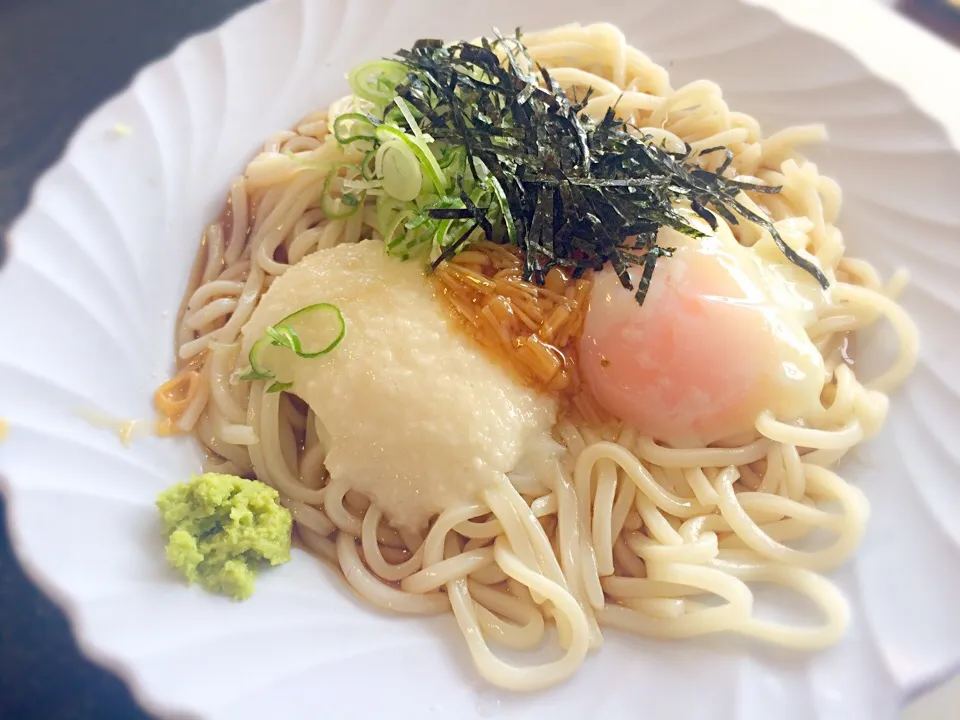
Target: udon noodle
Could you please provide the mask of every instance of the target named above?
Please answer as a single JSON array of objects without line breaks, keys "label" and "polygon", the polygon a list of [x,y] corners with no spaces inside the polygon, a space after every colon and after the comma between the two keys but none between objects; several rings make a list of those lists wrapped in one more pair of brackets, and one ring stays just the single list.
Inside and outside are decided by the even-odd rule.
[{"label": "udon noodle", "polygon": [[[336,566],[359,596],[377,606],[408,614],[454,613],[480,674],[495,685],[516,690],[542,689],[570,676],[602,641],[601,628],[610,626],[657,638],[687,638],[725,631],[792,648],[819,649],[839,641],[848,623],[848,602],[825,574],[849,559],[863,535],[869,509],[865,495],[831,469],[848,451],[880,428],[888,408],[887,394],[909,374],[917,354],[917,331],[895,299],[906,280],[899,274],[885,285],[869,263],[845,257],[843,238],[835,224],[842,203],[839,187],[796,149],[823,137],[820,127],[791,127],[764,138],[755,118],[729,109],[717,84],[702,80],[673,89],[666,71],[634,48],[611,25],[565,27],[525,36],[529,52],[571,94],[594,90],[585,112],[598,119],[609,109],[667,147],[705,149],[722,144],[734,152],[730,174],[783,186],[780,194],[744,200],[771,218],[788,241],[816,258],[832,286],[807,334],[822,354],[828,378],[818,411],[791,423],[763,412],[752,436],[699,448],[674,449],[589,409],[589,395],[563,412],[553,433],[566,451],[542,476],[515,485],[507,476],[470,504],[444,509],[424,533],[390,525],[369,498],[329,480],[312,413],[296,395],[266,392],[266,382],[232,383],[231,377],[246,361],[240,351],[241,331],[272,281],[311,253],[377,236],[370,206],[345,219],[328,219],[318,203],[332,119],[350,99],[305,117],[293,130],[277,132],[232,183],[224,212],[207,228],[180,314],[176,339],[178,374],[157,391],[157,404],[171,432],[194,433],[209,454],[208,469],[258,478],[277,489],[293,517],[301,546]],[[899,356],[886,373],[864,382],[850,360],[852,334],[886,318],[899,338]],[[815,626],[784,624],[756,617],[753,584],[778,584],[813,601],[822,618]],[[505,251],[492,246],[471,251],[438,269],[438,277],[456,297],[457,282],[483,286],[485,262]],[[542,644],[549,624],[555,624],[563,654],[543,664],[515,666],[500,659],[491,646],[528,650]],[[583,288],[549,288],[536,312],[574,318],[585,298]],[[763,228],[742,222],[729,228],[741,245],[750,246],[762,239]],[[703,155],[701,164],[715,170],[723,156]],[[809,543],[823,534],[832,538],[826,546]],[[499,323],[487,317],[496,344]],[[535,377],[538,362],[527,360],[528,371]],[[542,326],[531,319],[527,337]],[[507,351],[516,344],[501,336]]]}]

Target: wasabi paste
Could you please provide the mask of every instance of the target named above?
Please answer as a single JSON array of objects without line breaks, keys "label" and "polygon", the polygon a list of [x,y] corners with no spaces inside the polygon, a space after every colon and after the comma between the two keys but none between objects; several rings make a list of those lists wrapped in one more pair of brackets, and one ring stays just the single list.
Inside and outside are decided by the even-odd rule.
[{"label": "wasabi paste", "polygon": [[185,576],[188,583],[198,583],[208,591],[221,593],[242,601],[253,593],[255,576],[260,568],[282,564],[290,560],[292,518],[290,512],[280,505],[277,491],[261,482],[224,474],[206,473],[193,477],[189,482],[176,484],[159,495],[157,503],[167,540],[166,556],[171,565]]}]

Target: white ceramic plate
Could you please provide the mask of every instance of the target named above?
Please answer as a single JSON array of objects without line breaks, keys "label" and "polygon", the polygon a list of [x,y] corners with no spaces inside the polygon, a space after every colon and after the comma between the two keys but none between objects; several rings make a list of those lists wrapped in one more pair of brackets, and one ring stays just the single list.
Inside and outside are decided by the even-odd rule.
[{"label": "white ceramic plate", "polygon": [[[254,7],[142,72],[129,89],[95,113],[82,125],[61,162],[38,183],[30,206],[11,234],[12,259],[0,278],[0,413],[11,425],[0,459],[14,545],[29,574],[66,609],[84,652],[123,675],[145,707],[159,714],[194,713],[209,717],[528,717],[581,718],[592,712],[614,717],[750,719],[881,718],[893,715],[903,700],[960,664],[960,452],[955,423],[960,422],[960,292],[960,153],[960,112],[949,87],[960,75],[960,61],[950,50],[869,3],[763,0],[784,15],[734,0],[590,0],[448,2],[444,0],[279,0]],[[91,408],[118,418],[148,418],[152,390],[171,368],[173,318],[202,226],[220,208],[228,181],[266,136],[345,92],[344,72],[358,61],[393,51],[419,37],[469,38],[489,29],[601,20],[616,21],[634,43],[670,69],[676,84],[705,76],[721,83],[733,107],[757,115],[769,131],[792,123],[827,121],[834,141],[815,155],[845,189],[842,225],[852,253],[866,257],[886,273],[905,264],[915,279],[903,301],[922,327],[923,358],[905,390],[897,395],[886,431],[842,471],[867,491],[874,508],[868,535],[856,561],[835,575],[856,609],[848,638],[836,648],[818,655],[788,654],[724,639],[663,643],[607,632],[607,642],[572,681],[547,693],[522,698],[492,691],[476,679],[451,617],[424,620],[385,616],[358,603],[332,571],[300,552],[288,567],[263,575],[253,600],[239,605],[183,586],[165,566],[153,501],[158,491],[197,469],[200,455],[189,441],[137,440],[130,449],[82,417]],[[133,129],[126,138],[113,131],[118,122]]]}]

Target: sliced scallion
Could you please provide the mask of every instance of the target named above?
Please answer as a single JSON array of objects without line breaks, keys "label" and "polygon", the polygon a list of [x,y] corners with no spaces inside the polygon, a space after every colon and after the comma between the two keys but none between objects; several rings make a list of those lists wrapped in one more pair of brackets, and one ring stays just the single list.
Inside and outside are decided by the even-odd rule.
[{"label": "sliced scallion", "polygon": [[392,99],[399,109],[413,134],[418,140],[423,138],[423,134],[415,118],[412,110],[407,102],[401,96],[397,96]]},{"label": "sliced scallion", "polygon": [[375,168],[375,159],[377,152],[377,148],[372,148],[366,152],[363,159],[360,164],[361,174],[364,179],[368,181],[373,181],[376,179]]},{"label": "sliced scallion", "polygon": [[357,173],[356,165],[349,163],[338,163],[331,168],[324,180],[321,197],[321,208],[326,216],[331,219],[342,219],[350,216],[357,212],[362,198],[348,192],[341,193],[340,197],[334,197],[332,193],[334,180],[342,180],[339,173],[342,169],[346,169],[348,173]]},{"label": "sliced scallion", "polygon": [[332,128],[335,139],[342,145],[360,141],[375,141],[375,124],[373,119],[361,113],[345,113],[337,117],[334,121]]},{"label": "sliced scallion", "polygon": [[[254,343],[248,355],[250,369],[237,377],[241,380],[275,380],[267,392],[276,392],[292,387],[292,381],[277,378],[276,369],[283,361],[275,355],[279,351],[293,351],[299,358],[310,359],[327,354],[338,346],[346,334],[346,324],[340,309],[335,305],[328,303],[317,303],[303,308],[287,316],[274,325],[266,327],[263,336]],[[303,340],[304,336],[309,338],[316,350],[305,348]]]},{"label": "sliced scallion", "polygon": [[400,201],[406,202],[413,201],[421,192],[423,177],[419,159],[406,143],[394,141],[383,143],[378,151],[376,162],[377,174],[381,179],[383,189],[390,195]]},{"label": "sliced scallion", "polygon": [[421,166],[423,173],[430,181],[438,193],[442,195],[445,191],[447,186],[447,179],[432,152],[426,143],[426,135],[416,139],[395,126],[381,125],[376,130],[377,139],[383,144],[391,140],[398,140],[406,145],[416,156]]},{"label": "sliced scallion", "polygon": [[348,76],[350,87],[354,95],[377,105],[382,108],[386,107],[396,95],[395,88],[407,78],[408,68],[400,62],[382,59],[369,61],[358,66],[351,71]]}]

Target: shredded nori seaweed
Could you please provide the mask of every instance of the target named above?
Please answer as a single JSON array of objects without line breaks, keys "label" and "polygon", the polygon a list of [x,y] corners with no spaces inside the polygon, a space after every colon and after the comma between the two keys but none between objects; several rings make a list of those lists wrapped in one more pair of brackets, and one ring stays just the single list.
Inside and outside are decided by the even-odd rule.
[{"label": "shredded nori seaweed", "polygon": [[[732,151],[720,146],[694,153],[688,144],[683,153],[669,152],[650,137],[632,133],[610,108],[599,123],[582,112],[592,92],[571,100],[546,69],[530,62],[518,28],[514,38],[500,35],[479,45],[462,42],[448,46],[439,40],[423,39],[396,54],[410,72],[395,92],[417,111],[420,129],[438,141],[465,148],[467,170],[479,181],[478,164],[497,180],[507,200],[505,208],[495,201],[485,208],[476,205],[463,189],[463,177],[458,178],[462,208],[438,208],[427,211],[431,219],[473,221],[456,241],[444,247],[434,266],[456,254],[478,226],[491,241],[516,242],[522,253],[524,279],[542,285],[552,267],[566,268],[575,278],[610,263],[624,287],[634,290],[627,268],[642,265],[643,271],[636,289],[637,303],[643,303],[657,260],[673,251],[657,244],[657,230],[664,225],[693,238],[704,235],[675,210],[677,202],[686,200],[694,212],[713,228],[717,227],[716,214],[732,225],[744,219],[765,228],[786,258],[812,275],[825,288],[829,283],[819,268],[787,245],[769,219],[744,206],[737,198],[741,191],[776,193],[782,188],[737,181],[723,176],[733,159]],[[701,169],[697,157],[716,152],[725,152],[725,159],[715,172]],[[489,216],[512,215],[511,236],[497,231]],[[537,70],[538,76],[525,73],[519,59]],[[493,49],[501,50],[506,59],[503,63]]]}]

